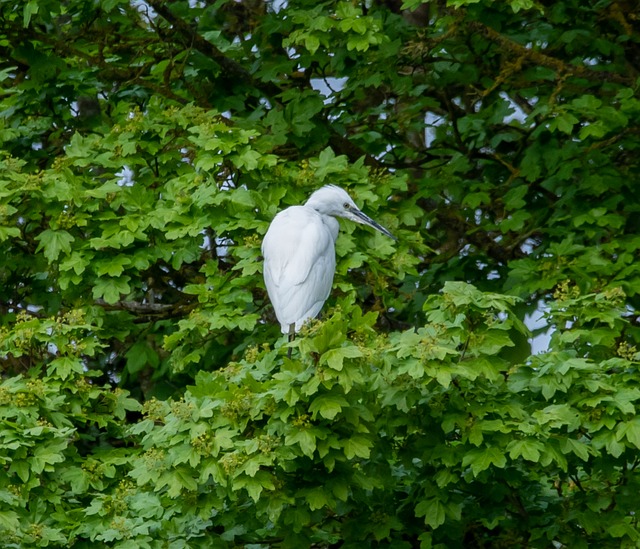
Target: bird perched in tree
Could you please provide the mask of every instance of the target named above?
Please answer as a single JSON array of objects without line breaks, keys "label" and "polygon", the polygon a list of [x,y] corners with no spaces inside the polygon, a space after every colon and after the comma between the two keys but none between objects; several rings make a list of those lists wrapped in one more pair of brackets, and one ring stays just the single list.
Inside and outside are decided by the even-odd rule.
[{"label": "bird perched in tree", "polygon": [[336,265],[335,244],[339,229],[338,216],[362,224],[368,225],[395,240],[394,236],[386,229],[360,211],[350,196],[342,188],[328,184],[314,192],[304,205],[292,206],[278,213],[271,223],[262,243],[262,254],[264,258],[264,278],[267,291],[284,334],[288,334],[290,340],[306,321],[317,316],[330,293]]}]

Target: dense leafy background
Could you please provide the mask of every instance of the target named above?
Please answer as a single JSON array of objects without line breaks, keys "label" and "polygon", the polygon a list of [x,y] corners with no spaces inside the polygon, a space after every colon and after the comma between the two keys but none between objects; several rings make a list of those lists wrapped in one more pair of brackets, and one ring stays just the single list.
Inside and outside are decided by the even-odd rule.
[{"label": "dense leafy background", "polygon": [[[0,7],[0,530],[5,547],[527,547],[631,547],[639,545],[640,441],[639,305],[640,179],[640,25],[635,2],[567,0],[329,2],[56,0],[2,1]],[[365,211],[398,235],[398,242],[345,223],[338,243],[335,288],[322,317],[298,338],[290,361],[261,281],[260,242],[273,215],[328,182],[346,187]],[[552,334],[548,349],[534,348],[527,317]]]}]

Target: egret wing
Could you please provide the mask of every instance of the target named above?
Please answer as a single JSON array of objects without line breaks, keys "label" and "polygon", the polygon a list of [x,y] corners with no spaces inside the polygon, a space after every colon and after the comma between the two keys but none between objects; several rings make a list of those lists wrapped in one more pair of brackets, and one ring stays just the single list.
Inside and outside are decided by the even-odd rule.
[{"label": "egret wing", "polygon": [[308,319],[316,316],[330,293],[335,267],[334,237],[330,228],[324,223],[321,215],[311,209],[303,207],[291,207],[277,215],[274,219],[264,239],[262,249],[265,260],[264,267],[265,284],[283,332],[287,334],[290,324],[295,323],[297,330]]}]

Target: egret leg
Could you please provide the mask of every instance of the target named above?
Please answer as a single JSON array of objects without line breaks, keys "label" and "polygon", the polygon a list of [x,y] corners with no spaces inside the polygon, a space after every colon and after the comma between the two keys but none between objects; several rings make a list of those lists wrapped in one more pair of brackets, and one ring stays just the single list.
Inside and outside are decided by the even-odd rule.
[{"label": "egret leg", "polygon": [[[295,323],[291,323],[289,328],[288,341],[291,342],[294,340],[295,336]],[[292,353],[292,348],[290,347],[288,349],[287,356],[290,360]]]}]

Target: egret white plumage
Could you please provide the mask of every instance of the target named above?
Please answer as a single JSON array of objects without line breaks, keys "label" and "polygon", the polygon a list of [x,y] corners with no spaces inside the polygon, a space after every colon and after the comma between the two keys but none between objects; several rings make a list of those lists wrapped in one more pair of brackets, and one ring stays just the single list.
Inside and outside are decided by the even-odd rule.
[{"label": "egret white plumage", "polygon": [[289,334],[290,340],[306,321],[317,316],[330,293],[336,265],[335,244],[339,229],[338,216],[358,223],[367,225],[394,239],[390,232],[359,210],[350,196],[342,188],[329,184],[314,192],[304,205],[292,206],[278,213],[271,222],[262,244],[262,254],[264,258],[264,278],[267,291],[284,334]]}]

